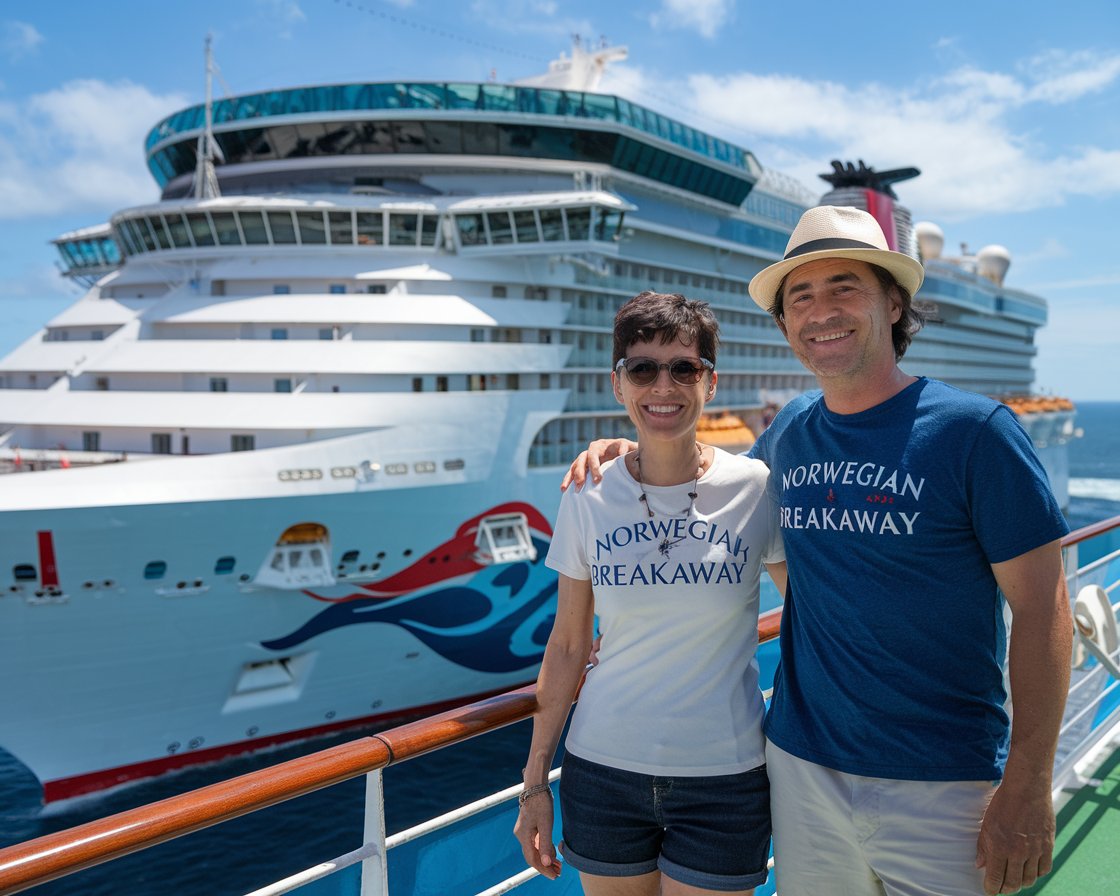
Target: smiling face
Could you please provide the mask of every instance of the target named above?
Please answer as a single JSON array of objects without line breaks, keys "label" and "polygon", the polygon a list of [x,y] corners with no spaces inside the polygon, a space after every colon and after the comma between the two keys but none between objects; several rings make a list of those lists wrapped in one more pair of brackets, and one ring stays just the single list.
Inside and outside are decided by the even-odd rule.
[{"label": "smiling face", "polygon": [[792,349],[805,366],[816,375],[827,395],[829,388],[873,386],[893,374],[897,366],[891,330],[901,314],[900,298],[894,289],[884,290],[870,264],[842,258],[817,260],[798,267],[787,276],[783,286],[782,319],[779,324]]},{"label": "smiling face", "polygon": [[[612,382],[616,399],[625,406],[628,414],[638,431],[639,442],[645,445],[648,441],[679,442],[691,445],[695,440],[697,423],[706,403],[714,395],[717,378],[716,372],[705,372],[694,385],[682,385],[673,380],[668,369],[660,369],[656,379],[648,385],[640,386],[633,384],[623,368],[612,373]],[[687,359],[700,365],[700,358],[695,343],[685,343],[679,337],[665,344],[657,337],[652,340],[631,343],[626,354],[627,358],[644,357],[666,365],[677,359]]]}]

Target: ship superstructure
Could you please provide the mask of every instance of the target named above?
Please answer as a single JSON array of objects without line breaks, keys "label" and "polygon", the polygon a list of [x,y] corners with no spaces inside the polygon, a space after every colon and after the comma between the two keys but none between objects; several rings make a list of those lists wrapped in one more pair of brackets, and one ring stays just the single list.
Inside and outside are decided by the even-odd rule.
[{"label": "ship superstructure", "polygon": [[[70,275],[90,285],[88,293],[0,362],[0,461],[25,475],[4,476],[0,507],[0,672],[24,684],[0,695],[0,744],[35,771],[50,798],[67,796],[182,765],[501,690],[535,677],[550,624],[556,577],[542,566],[558,497],[559,470],[591,439],[630,430],[610,388],[611,324],[620,303],[645,288],[709,300],[723,327],[715,412],[760,427],[767,409],[815,385],[770,319],[746,295],[750,277],[781,254],[800,213],[817,198],[761,165],[749,151],[621,98],[553,84],[392,83],[305,87],[234,97],[185,109],[152,128],[145,150],[162,199],[55,240]],[[936,306],[935,322],[916,341],[906,368],[995,395],[1029,390],[1034,330],[1045,322],[1045,302],[947,264],[929,266],[921,300]],[[592,73],[620,50],[577,51],[555,77]]]}]

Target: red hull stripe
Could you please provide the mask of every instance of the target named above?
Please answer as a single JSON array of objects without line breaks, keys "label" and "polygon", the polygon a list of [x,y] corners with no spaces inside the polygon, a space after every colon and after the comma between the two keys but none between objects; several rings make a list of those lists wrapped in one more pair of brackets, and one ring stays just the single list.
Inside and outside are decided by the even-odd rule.
[{"label": "red hull stripe", "polygon": [[308,739],[350,729],[377,726],[389,721],[425,716],[507,692],[530,682],[514,685],[470,696],[397,711],[331,723],[299,730],[258,737],[215,747],[184,752],[138,763],[45,782],[43,786],[43,798],[46,803],[96,792],[128,782],[156,776],[168,771],[214,761],[285,743]]},{"label": "red hull stripe", "polygon": [[53,535],[50,530],[37,532],[41,578],[42,587],[58,587],[59,581],[53,542]]}]

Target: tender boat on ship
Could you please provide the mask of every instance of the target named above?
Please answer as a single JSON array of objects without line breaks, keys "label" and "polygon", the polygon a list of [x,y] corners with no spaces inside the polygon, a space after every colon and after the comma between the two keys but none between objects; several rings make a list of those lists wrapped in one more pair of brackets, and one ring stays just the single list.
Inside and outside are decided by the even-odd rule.
[{"label": "tender boat on ship", "polygon": [[[55,240],[69,276],[88,285],[88,293],[0,361],[0,461],[9,471],[0,490],[0,677],[21,684],[0,690],[0,745],[36,774],[48,801],[282,742],[412,715],[506,690],[534,679],[550,626],[556,579],[543,565],[558,499],[559,470],[589,439],[630,430],[610,388],[611,324],[617,305],[642,289],[683,292],[713,304],[723,332],[714,430],[744,446],[772,407],[815,385],[769,318],[747,297],[748,280],[781,254],[798,216],[819,197],[759,163],[751,152],[624,99],[593,92],[593,75],[624,50],[576,48],[571,59],[534,84],[400,82],[293,88],[209,101],[174,114],[152,128],[144,149],[161,198]],[[919,297],[932,317],[907,356],[907,369],[995,396],[1030,393],[1035,331],[1047,321],[1044,299],[1006,286],[980,261],[942,258],[926,240],[927,278]],[[826,201],[860,204],[878,217],[894,247],[914,248],[913,230],[884,173],[837,165]],[[1046,439],[1032,428],[1060,497],[1065,495],[1064,441],[1072,434],[1072,411],[1048,411]]]}]

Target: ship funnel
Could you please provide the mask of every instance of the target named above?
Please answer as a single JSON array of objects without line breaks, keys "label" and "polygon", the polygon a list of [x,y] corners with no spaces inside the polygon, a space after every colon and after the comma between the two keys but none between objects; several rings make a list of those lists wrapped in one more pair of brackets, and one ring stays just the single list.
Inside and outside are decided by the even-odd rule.
[{"label": "ship funnel", "polygon": [[998,245],[990,245],[980,249],[976,256],[977,262],[977,272],[998,285],[1002,285],[1011,261],[1011,255],[1005,247]]},{"label": "ship funnel", "polygon": [[920,222],[915,225],[915,230],[920,258],[924,262],[940,258],[944,244],[944,236],[942,231],[936,224],[929,222]]}]

